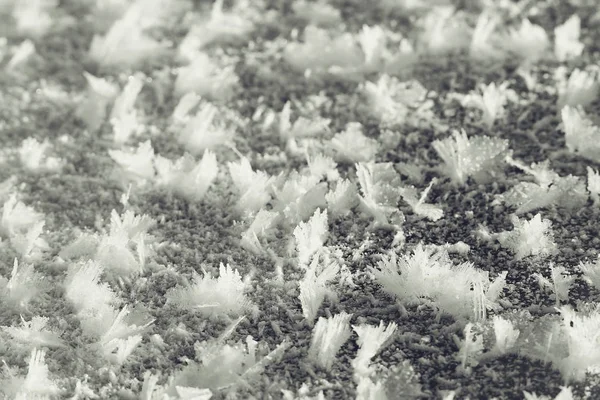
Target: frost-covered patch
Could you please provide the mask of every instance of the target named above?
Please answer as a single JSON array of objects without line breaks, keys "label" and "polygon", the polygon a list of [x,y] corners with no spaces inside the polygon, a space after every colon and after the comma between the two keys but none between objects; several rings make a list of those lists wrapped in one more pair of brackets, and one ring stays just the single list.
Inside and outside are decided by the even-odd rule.
[{"label": "frost-covered patch", "polygon": [[600,13],[594,0],[507,1],[401,0],[109,0],[0,0],[0,399],[286,399],[600,399],[600,194],[599,43]]}]

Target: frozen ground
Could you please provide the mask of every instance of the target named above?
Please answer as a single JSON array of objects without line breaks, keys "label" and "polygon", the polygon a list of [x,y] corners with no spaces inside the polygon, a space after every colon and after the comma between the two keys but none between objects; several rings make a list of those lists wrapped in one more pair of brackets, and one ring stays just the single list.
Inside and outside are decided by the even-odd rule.
[{"label": "frozen ground", "polygon": [[[473,1],[331,0],[318,3],[268,0],[224,4],[220,15],[209,1],[165,0],[0,2],[0,104],[0,199],[4,205],[0,229],[0,357],[5,362],[0,393],[9,398],[141,399],[186,398],[326,399],[523,398],[524,391],[553,399],[566,385],[561,398],[599,398],[600,328],[599,291],[598,185],[590,183],[600,163],[598,120],[598,46],[600,19],[595,1]],[[344,312],[351,315],[344,328],[350,334],[325,368],[314,356],[315,323]],[[387,256],[409,257],[420,244],[433,246],[428,257],[450,254],[422,276],[395,273],[399,284],[377,274]],[[486,136],[494,139],[454,152],[455,165],[440,156],[462,128],[470,139]],[[379,349],[375,335],[359,340],[360,329],[381,323],[395,327]],[[101,38],[138,5],[140,10],[113,44]],[[472,32],[483,14],[498,19],[487,40]],[[241,241],[260,210],[272,213],[273,221],[255,224],[256,243]],[[172,115],[185,91],[200,93],[187,114]],[[588,121],[564,123],[563,105],[586,111]],[[521,188],[523,201],[498,198],[524,182],[537,182],[542,189]],[[554,31],[575,14],[581,22],[581,35]],[[351,138],[337,146],[331,138],[346,130]],[[575,70],[587,74],[580,85],[568,80]],[[335,202],[333,194],[343,180],[350,186]],[[226,281],[220,263],[240,272]],[[412,205],[433,181],[422,208]],[[37,317],[47,318],[45,327],[25,327]],[[476,97],[492,81],[498,93]],[[513,328],[495,332],[496,316]],[[454,268],[471,264],[463,282]],[[536,175],[523,169],[548,160]],[[199,281],[196,296],[180,289]],[[149,142],[154,154],[133,154]],[[115,97],[129,104],[114,112]],[[95,36],[101,42],[99,51],[89,51]],[[513,231],[515,211],[524,227]],[[241,156],[249,160],[254,174],[243,167]],[[489,282],[499,283],[499,293],[490,293]],[[301,239],[298,226],[306,227],[307,240]],[[540,224],[525,228],[539,213]],[[357,134],[346,124],[360,122]],[[470,328],[476,339],[464,343]],[[570,127],[573,139],[569,143],[564,132]],[[172,163],[189,153],[178,168]],[[318,278],[334,270],[328,282]]]}]

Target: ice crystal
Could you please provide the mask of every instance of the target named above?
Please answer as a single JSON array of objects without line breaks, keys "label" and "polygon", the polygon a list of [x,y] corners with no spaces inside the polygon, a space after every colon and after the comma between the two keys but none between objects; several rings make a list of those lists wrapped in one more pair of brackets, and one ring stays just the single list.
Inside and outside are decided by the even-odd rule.
[{"label": "ice crystal", "polygon": [[493,168],[502,161],[502,156],[508,149],[508,141],[504,139],[495,138],[483,136],[467,137],[466,132],[463,130],[459,132],[454,130],[453,137],[434,141],[432,145],[445,164],[444,172],[451,178],[453,182],[460,185],[464,184],[469,176],[473,176],[476,179],[481,179],[482,174],[493,174]]}]

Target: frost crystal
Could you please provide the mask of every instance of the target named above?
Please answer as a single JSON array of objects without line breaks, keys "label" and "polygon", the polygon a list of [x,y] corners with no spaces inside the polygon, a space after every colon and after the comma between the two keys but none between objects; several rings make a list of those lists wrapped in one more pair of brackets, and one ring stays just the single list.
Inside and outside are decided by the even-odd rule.
[{"label": "frost crystal", "polygon": [[321,212],[318,208],[308,222],[301,222],[294,230],[294,235],[296,239],[299,263],[302,265],[307,265],[314,254],[323,247],[325,241],[328,235],[327,210]]},{"label": "frost crystal", "polygon": [[361,86],[362,90],[368,101],[372,114],[380,120],[383,125],[389,126],[403,123],[407,120],[412,120],[413,116],[429,119],[432,115],[430,110],[433,104],[431,101],[427,101],[427,90],[419,82],[414,80],[402,82],[397,79],[386,74],[382,74],[376,83],[368,81]]},{"label": "frost crystal", "polygon": [[381,70],[389,56],[386,48],[387,42],[386,32],[379,26],[371,27],[367,25],[364,25],[357,38],[364,55],[364,63],[361,69],[365,72],[371,72]]},{"label": "frost crystal", "polygon": [[129,313],[129,309],[125,306],[119,311],[113,310],[110,314],[106,316],[106,323],[102,330],[98,334],[100,337],[97,343],[100,347],[105,357],[109,360],[121,365],[142,340],[141,334],[153,323],[153,320],[139,326],[135,324],[130,323],[125,320]]},{"label": "frost crystal", "polygon": [[497,237],[502,246],[512,249],[515,254],[516,259],[521,259],[528,256],[548,256],[557,253],[557,247],[553,240],[553,234],[551,228],[551,221],[542,218],[538,212],[530,221],[522,220],[515,216],[510,217],[514,226],[513,230],[497,234]]},{"label": "frost crystal", "polygon": [[142,143],[133,151],[119,150],[109,150],[108,152],[110,156],[122,169],[125,173],[125,178],[143,184],[153,179],[155,174],[153,165],[154,151],[149,140]]},{"label": "frost crystal", "polygon": [[337,161],[350,163],[363,162],[367,162],[373,160],[378,150],[378,144],[377,140],[366,137],[362,132],[362,125],[359,123],[349,123],[344,131],[335,135],[330,142],[330,146],[336,153],[335,157]]},{"label": "frost crystal", "polygon": [[262,209],[256,215],[253,221],[248,228],[242,235],[240,245],[247,250],[256,254],[260,254],[266,251],[260,239],[265,239],[271,232],[278,222],[280,215],[279,213],[269,211]]},{"label": "frost crystal", "polygon": [[354,377],[355,381],[365,377],[369,377],[373,372],[370,364],[372,359],[382,348],[386,342],[390,339],[397,329],[396,323],[392,322],[385,326],[381,320],[379,326],[365,325],[351,326],[358,336],[357,342],[359,349],[356,356],[352,362],[352,366],[354,370]]},{"label": "frost crystal", "polygon": [[126,234],[128,240],[137,241],[141,235],[146,234],[156,223],[156,221],[150,217],[144,214],[140,215],[135,215],[135,213],[130,210],[125,211],[121,216],[113,209],[111,213],[111,217],[110,234],[116,236],[122,232]]},{"label": "frost crystal", "polygon": [[562,109],[565,105],[572,106],[580,106],[585,107],[592,103],[597,98],[600,88],[596,73],[589,71],[585,71],[578,69],[573,70],[568,79],[564,76],[565,72],[564,68],[559,68],[556,72],[558,83],[558,98],[557,103],[558,107]]},{"label": "frost crystal", "polygon": [[400,192],[405,202],[409,204],[413,210],[415,214],[423,216],[433,221],[439,220],[443,215],[443,210],[439,207],[432,204],[425,203],[428,194],[436,180],[434,178],[419,197],[415,188],[401,188]]},{"label": "frost crystal", "polygon": [[550,43],[546,32],[541,26],[533,24],[527,19],[523,19],[521,24],[518,29],[512,28],[501,40],[503,46],[506,51],[515,55],[522,59],[525,64],[530,65],[543,58],[549,47]]},{"label": "frost crystal", "polygon": [[556,306],[560,306],[560,301],[569,301],[569,291],[572,284],[576,277],[565,274],[567,273],[567,269],[561,266],[557,267],[551,266],[551,279],[549,280],[539,273],[534,273],[533,275],[537,280],[542,289],[547,289],[553,292],[555,296]]},{"label": "frost crystal", "polygon": [[482,174],[486,174],[493,173],[493,168],[502,160],[501,155],[508,150],[508,141],[504,139],[494,138],[483,136],[467,137],[466,132],[463,130],[459,132],[454,130],[453,137],[434,141],[432,145],[440,157],[444,162],[445,166],[444,171],[451,178],[453,182],[460,185],[464,184],[469,176],[474,176],[475,179],[480,178]]},{"label": "frost crystal", "polygon": [[284,59],[295,69],[300,72],[304,72],[307,70],[320,74],[330,72],[344,72],[349,71],[353,72],[364,63],[364,55],[360,47],[350,33],[346,33],[336,36],[334,36],[324,29],[309,25],[304,32],[304,43],[289,43],[284,51]]},{"label": "frost crystal", "polygon": [[213,391],[227,390],[232,395],[238,386],[250,386],[258,379],[266,366],[280,357],[290,345],[288,342],[283,342],[262,358],[258,355],[259,345],[251,336],[247,336],[245,341],[241,341],[234,343],[225,343],[224,339],[207,342],[196,342],[194,346],[198,362],[192,361],[182,370],[174,375],[174,379],[170,380],[170,389],[181,388],[176,392],[185,393],[194,393],[194,388],[199,397],[191,397],[195,399],[205,399],[207,394],[206,389]]},{"label": "frost crystal", "polygon": [[54,22],[50,13],[58,6],[58,0],[32,0],[25,2],[16,1],[13,9],[12,16],[16,22],[17,31],[22,34],[35,38],[39,38],[47,33]]},{"label": "frost crystal", "polygon": [[8,63],[6,65],[6,71],[16,72],[28,62],[32,56],[36,54],[35,46],[31,40],[24,40],[16,49]]},{"label": "frost crystal", "polygon": [[[553,400],[571,400],[575,399],[571,388],[562,385],[561,390]],[[549,396],[542,395],[538,395],[534,393],[523,391],[524,399],[527,400],[552,400]]]},{"label": "frost crystal", "polygon": [[228,100],[234,95],[239,80],[232,65],[222,67],[210,58],[207,54],[199,52],[194,57],[189,65],[180,68],[175,83],[175,95],[182,95],[190,92],[194,92],[203,97],[213,100]]},{"label": "frost crystal", "polygon": [[499,23],[499,19],[487,12],[484,12],[479,15],[475,28],[473,32],[469,50],[470,57],[479,61],[494,61],[504,57],[504,53],[498,46],[494,39],[493,35]]},{"label": "frost crystal", "polygon": [[477,326],[472,323],[467,323],[464,329],[464,340],[459,340],[455,339],[459,345],[459,353],[455,356],[461,363],[461,367],[464,372],[469,374],[471,366],[474,366],[478,364],[478,358],[483,352],[484,348],[482,335],[477,334]]},{"label": "frost crystal", "polygon": [[122,91],[115,100],[110,116],[110,121],[113,127],[114,135],[114,142],[120,144],[125,143],[132,134],[139,134],[142,127],[139,123],[138,119],[137,112],[134,106],[136,100],[143,86],[143,76],[139,74],[131,76]]},{"label": "frost crystal", "polygon": [[567,61],[580,56],[582,53],[585,45],[579,40],[580,34],[580,19],[575,13],[563,24],[556,27],[554,31],[555,35],[555,45],[554,49],[555,55],[558,61]]},{"label": "frost crystal", "polygon": [[29,362],[28,372],[22,386],[16,396],[17,399],[40,399],[47,398],[50,396],[55,396],[59,394],[60,390],[57,384],[50,379],[48,367],[44,360],[46,352],[44,350],[32,349],[31,356]]},{"label": "frost crystal", "polygon": [[585,262],[581,261],[579,265],[579,269],[583,272],[583,277],[587,283],[591,285],[600,290],[600,257],[599,255],[595,262]]},{"label": "frost crystal", "polygon": [[600,313],[597,309],[589,313],[579,312],[574,311],[570,306],[562,306],[559,310],[562,316],[563,320],[561,325],[562,331],[566,336],[566,343],[568,350],[568,356],[553,361],[560,371],[566,380],[573,379],[580,381],[584,379],[586,371],[591,367],[597,368],[600,364],[600,349],[597,344],[600,339]]},{"label": "frost crystal", "polygon": [[200,388],[188,387],[176,386],[177,395],[178,395],[180,399],[185,400],[209,400],[212,398],[213,394],[211,390],[207,388],[199,389]]},{"label": "frost crystal", "polygon": [[305,138],[314,137],[328,132],[329,128],[330,120],[319,117],[309,118],[302,116],[298,117],[292,124],[291,119],[291,103],[288,101],[284,106],[280,113],[279,118],[278,130],[281,141],[286,145],[286,149],[290,150],[297,147],[296,140]]},{"label": "frost crystal", "polygon": [[21,326],[17,327],[13,326],[9,327],[2,327],[2,330],[8,334],[16,341],[27,344],[29,346],[36,347],[40,346],[51,347],[60,347],[65,345],[63,343],[56,333],[46,328],[48,318],[46,317],[34,316],[30,321],[26,321],[21,315]]},{"label": "frost crystal", "polygon": [[74,306],[76,310],[82,314],[89,311],[104,312],[117,300],[115,294],[109,286],[105,283],[100,283],[100,276],[105,269],[97,262],[89,259],[89,261],[71,267],[65,283],[65,296]]},{"label": "frost crystal", "polygon": [[249,1],[239,1],[234,8],[228,11],[223,11],[223,0],[216,0],[213,5],[210,15],[207,19],[207,21],[194,25],[182,41],[179,47],[179,54],[184,57],[191,58],[199,50],[213,43],[233,43],[247,38],[250,33],[254,28]]},{"label": "frost crystal", "polygon": [[253,171],[249,160],[244,157],[238,162],[234,163],[232,162],[228,163],[228,168],[233,182],[240,194],[240,197],[237,204],[237,209],[247,215],[251,215],[259,211],[271,198],[270,191],[275,179],[262,171]]},{"label": "frost crystal", "polygon": [[146,242],[151,242],[153,237],[147,234],[148,229],[152,228],[155,223],[155,221],[146,215],[137,216],[131,211],[126,211],[121,218],[114,209],[111,214],[111,219],[110,234],[101,236],[93,259],[100,262],[114,277],[123,277],[142,272],[144,266],[147,249]]},{"label": "frost crystal", "polygon": [[150,12],[151,7],[141,2],[136,2],[129,7],[121,19],[117,20],[103,37],[96,35],[93,37],[89,51],[89,57],[94,61],[104,66],[128,68],[140,65],[140,63],[163,53],[166,48],[163,44],[159,43],[144,33],[145,27],[143,21],[146,13]]},{"label": "frost crystal", "polygon": [[199,201],[204,197],[216,178],[218,173],[218,163],[215,154],[209,150],[205,150],[202,159],[194,167],[181,177],[182,179],[171,187],[175,193],[190,201]]},{"label": "frost crystal", "polygon": [[309,2],[304,0],[293,2],[292,7],[296,15],[308,21],[313,25],[328,26],[334,25],[341,22],[341,15],[340,11],[326,2],[327,1],[320,0],[316,2]]},{"label": "frost crystal", "polygon": [[103,346],[104,357],[118,365],[123,364],[128,356],[132,353],[142,340],[142,335],[133,335],[135,336],[130,336],[125,339],[115,339]]},{"label": "frost crystal", "polygon": [[170,160],[159,156],[154,159],[154,166],[156,169],[156,184],[167,188],[177,195],[181,196],[189,201],[198,201],[203,198],[218,175],[218,164],[215,153],[206,149],[200,162],[196,162],[193,157],[187,154],[175,161]]},{"label": "frost crystal", "polygon": [[587,171],[587,189],[593,201],[596,206],[600,205],[600,175],[597,170],[593,169],[590,166],[586,167]]},{"label": "frost crystal", "polygon": [[188,121],[178,136],[178,141],[191,153],[195,155],[201,154],[208,149],[213,149],[218,146],[230,143],[234,134],[233,128],[225,126],[225,123],[218,117],[219,109],[215,106],[209,103],[205,103],[200,106],[198,113]]},{"label": "frost crystal", "polygon": [[564,106],[561,112],[565,134],[566,145],[570,152],[577,153],[586,158],[595,161],[600,161],[600,144],[598,139],[600,139],[600,128],[592,124],[592,121],[587,118],[585,113],[581,107],[576,107]]},{"label": "frost crystal", "polygon": [[376,268],[370,267],[369,271],[385,291],[397,297],[402,304],[427,304],[457,318],[470,318],[474,320],[485,320],[487,310],[498,308],[497,300],[504,285],[504,280],[506,273],[501,274],[493,281],[489,281],[489,273],[475,269],[471,263],[463,263],[456,266],[451,262],[445,249],[438,251],[424,248],[421,243],[413,250],[412,255],[405,254],[399,260],[394,252],[388,256],[383,256]]},{"label": "frost crystal", "polygon": [[274,188],[275,200],[273,206],[273,210],[282,213],[288,223],[292,226],[296,225],[312,216],[317,208],[326,209],[326,203],[325,196],[327,192],[327,183],[319,183],[319,179],[311,175],[304,175],[293,171],[284,181],[282,178],[283,184],[281,188]]},{"label": "frost crystal", "polygon": [[49,171],[55,171],[59,170],[62,164],[62,160],[59,158],[48,156],[47,154],[51,146],[47,139],[41,143],[34,138],[28,138],[23,141],[18,152],[21,163],[26,169],[32,172]]},{"label": "frost crystal", "polygon": [[182,96],[178,103],[173,112],[172,117],[175,122],[179,124],[184,124],[189,121],[190,116],[190,112],[199,104],[200,104],[201,98],[199,95],[193,92],[189,92]]},{"label": "frost crystal", "polygon": [[482,119],[483,122],[488,129],[492,128],[495,120],[503,116],[504,112],[504,108],[508,100],[510,100],[514,102],[518,100],[517,94],[512,90],[508,88],[508,82],[504,82],[498,86],[493,82],[488,85],[482,85],[480,88],[481,93],[471,93],[463,98],[462,105],[466,107],[474,107],[479,109],[483,112]]},{"label": "frost crystal", "polygon": [[41,236],[44,231],[45,221],[39,221],[34,225],[25,233],[15,235],[10,238],[10,242],[13,248],[22,256],[24,260],[29,262],[38,261],[43,257],[43,253],[51,249],[48,244]]},{"label": "frost crystal", "polygon": [[335,189],[331,189],[326,195],[327,207],[328,213],[333,217],[337,217],[347,215],[358,203],[357,187],[353,183],[346,179],[337,181]]},{"label": "frost crystal", "polygon": [[0,235],[7,237],[12,237],[19,234],[26,234],[36,227],[39,223],[44,221],[44,215],[35,211],[32,207],[26,205],[22,202],[17,200],[17,196],[13,193],[5,202],[2,208],[2,213],[0,221]]},{"label": "frost crystal", "polygon": [[194,275],[194,282],[183,287],[178,287],[171,290],[167,295],[168,301],[182,308],[195,310],[203,314],[227,314],[233,316],[240,316],[252,307],[252,305],[244,293],[250,285],[249,281],[243,282],[241,276],[238,271],[227,265],[220,264],[218,278],[213,278],[210,273],[205,273],[204,277],[200,277],[196,272]]},{"label": "frost crystal", "polygon": [[362,195],[360,198],[360,203],[363,211],[374,218],[377,225],[399,227],[404,220],[404,216],[398,208],[398,202],[400,198],[399,183],[400,185],[400,177],[394,169],[392,163],[376,163],[370,162],[356,164],[357,174],[361,189]]},{"label": "frost crystal", "polygon": [[331,157],[318,153],[312,156],[307,153],[306,155],[306,159],[308,166],[308,173],[314,178],[320,180],[325,179],[330,182],[338,181],[339,177],[339,173],[337,169],[337,164]]},{"label": "frost crystal", "polygon": [[329,282],[333,280],[337,277],[340,270],[339,261],[322,251],[320,255],[313,257],[311,263],[307,266],[305,275],[299,283],[300,293],[299,298],[301,302],[303,314],[310,325],[314,324],[314,319],[321,305],[326,297],[332,299],[336,299],[336,294],[329,286]]},{"label": "frost crystal", "polygon": [[463,14],[457,12],[453,6],[440,6],[433,7],[429,13],[419,21],[422,31],[420,39],[423,48],[428,52],[432,54],[444,54],[460,50],[469,46],[470,38],[470,33]]},{"label": "frost crystal", "polygon": [[8,281],[0,276],[0,297],[14,309],[21,311],[28,311],[29,303],[41,294],[45,288],[45,283],[41,275],[34,271],[34,268],[32,264],[20,265],[15,257],[11,277]]},{"label": "frost crystal", "polygon": [[519,329],[515,329],[512,322],[495,315],[493,318],[493,325],[495,337],[495,344],[492,351],[496,352],[498,354],[506,354],[513,350],[520,333]]},{"label": "frost crystal", "polygon": [[329,370],[333,364],[336,354],[344,343],[349,339],[351,332],[350,333],[349,322],[352,315],[342,312],[330,318],[326,318],[320,317],[313,329],[310,347],[308,353],[310,358],[323,368]]},{"label": "frost crystal", "polygon": [[528,173],[534,177],[537,182],[520,182],[505,193],[496,196],[496,199],[492,202],[493,206],[502,202],[508,205],[517,206],[515,214],[520,214],[540,208],[544,208],[552,205],[556,205],[571,210],[581,207],[587,200],[588,195],[585,188],[585,184],[577,177],[571,175],[562,177],[548,167],[548,162],[533,164],[528,167],[514,160],[510,157],[506,157],[506,162]]},{"label": "frost crystal", "polygon": [[102,78],[96,77],[86,72],[83,72],[88,84],[87,92],[84,99],[77,109],[76,114],[79,118],[83,120],[90,131],[96,131],[104,121],[107,113],[107,108],[109,104],[118,92],[118,88],[113,84]]}]

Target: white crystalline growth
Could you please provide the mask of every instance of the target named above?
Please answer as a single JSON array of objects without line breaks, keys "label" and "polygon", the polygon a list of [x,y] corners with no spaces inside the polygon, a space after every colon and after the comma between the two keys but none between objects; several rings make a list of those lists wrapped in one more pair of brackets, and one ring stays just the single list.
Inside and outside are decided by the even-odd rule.
[{"label": "white crystalline growth", "polygon": [[598,171],[588,166],[586,167],[587,173],[587,189],[593,201],[596,206],[600,205],[600,175]]},{"label": "white crystalline growth", "polygon": [[497,301],[505,282],[506,272],[501,273],[494,280],[490,280],[488,272],[475,268],[472,263],[465,262],[455,266],[449,258],[446,250],[442,248],[438,250],[426,248],[420,243],[413,249],[412,254],[403,254],[400,259],[395,253],[384,255],[376,267],[369,267],[369,271],[386,292],[393,295],[403,304],[426,304],[438,310],[442,313],[450,314],[456,318],[467,318],[478,321],[486,318],[487,310],[499,308]]},{"label": "white crystalline growth", "polygon": [[245,157],[236,162],[232,162],[228,163],[228,167],[233,183],[241,195],[236,205],[237,209],[250,216],[263,208],[271,198],[271,187],[274,183],[274,178],[262,171],[253,171],[250,161]]},{"label": "white crystalline growth", "polygon": [[28,233],[31,229],[35,228],[39,223],[43,223],[44,219],[44,214],[35,211],[32,207],[25,205],[22,201],[18,200],[16,194],[12,193],[9,198],[5,202],[2,208],[2,212],[0,220],[0,235],[6,237],[12,237],[16,235]]},{"label": "white crystalline growth", "polygon": [[362,132],[363,126],[359,123],[348,123],[345,130],[335,135],[330,142],[330,146],[335,153],[335,159],[340,162],[352,163],[361,162],[373,161],[378,150],[378,144],[377,140],[366,137]]},{"label": "white crystalline growth", "polygon": [[213,100],[218,100],[225,101],[231,99],[234,95],[239,82],[239,79],[235,73],[233,65],[228,65],[222,66],[212,59],[205,53],[201,52],[197,52],[188,65],[179,68],[174,90],[176,95],[180,96],[190,92],[194,92],[203,97]]},{"label": "white crystalline growth", "polygon": [[22,143],[18,150],[18,154],[22,165],[29,171],[33,172],[52,171],[57,171],[62,167],[63,161],[62,159],[48,155],[48,154],[51,149],[51,145],[47,139],[42,142],[37,141],[35,138],[27,138]]},{"label": "white crystalline growth", "polygon": [[46,285],[41,275],[35,271],[33,264],[20,264],[15,257],[10,279],[6,280],[4,277],[0,276],[0,299],[12,308],[20,312],[29,311],[29,304],[46,289]]},{"label": "white crystalline growth", "polygon": [[354,378],[357,382],[362,378],[368,378],[372,373],[372,369],[370,365],[372,358],[381,350],[384,345],[393,335],[397,328],[397,323],[391,322],[386,326],[382,320],[378,326],[374,326],[365,324],[356,326],[352,326],[353,330],[358,334],[358,343],[359,349],[352,363],[354,371]]},{"label": "white crystalline growth", "polygon": [[317,73],[343,71],[348,69],[353,70],[358,66],[362,66],[364,62],[364,55],[360,47],[352,34],[346,33],[335,36],[324,29],[309,25],[304,32],[304,39],[303,43],[289,43],[284,50],[284,59],[295,69],[299,72],[304,72],[307,70]]},{"label": "white crystalline growth", "polygon": [[585,107],[592,103],[598,96],[600,89],[600,85],[598,81],[597,72],[591,70],[587,71],[586,70],[574,69],[567,79],[565,67],[559,67],[555,72],[557,83],[558,95],[557,106],[561,109],[565,106],[578,106]]},{"label": "white crystalline growth", "polygon": [[145,15],[150,12],[152,8],[142,2],[136,2],[129,7],[121,19],[116,21],[104,36],[95,35],[92,40],[89,51],[89,55],[90,59],[103,66],[125,68],[129,68],[137,66],[143,62],[164,53],[166,46],[156,41],[144,32],[145,27],[144,24]]},{"label": "white crystalline growth", "polygon": [[229,144],[233,138],[234,134],[234,130],[226,125],[218,116],[221,112],[217,107],[209,103],[205,103],[200,106],[198,111],[194,117],[190,118],[178,135],[177,139],[188,151],[194,155],[202,154],[207,149],[213,149],[218,146]]},{"label": "white crystalline growth", "polygon": [[191,60],[198,51],[213,43],[234,43],[248,38],[248,36],[254,28],[254,12],[249,1],[238,1],[234,7],[227,11],[223,9],[223,0],[216,0],[209,15],[201,22],[193,26],[182,41],[178,49],[179,55],[185,59]]},{"label": "white crystalline growth", "polygon": [[136,149],[126,150],[109,150],[108,152],[110,156],[121,168],[126,173],[124,177],[128,180],[137,182],[140,184],[144,184],[151,181],[154,177],[155,173],[153,164],[154,154],[154,150],[151,144],[150,140],[140,143]]},{"label": "white crystalline growth", "polygon": [[399,228],[404,221],[404,216],[398,208],[398,202],[401,196],[399,189],[400,179],[398,174],[394,169],[391,163],[369,163],[356,163],[357,174],[362,194],[359,199],[361,208],[364,213],[373,217],[376,225],[386,227],[392,227]]},{"label": "white crystalline growth", "polygon": [[176,194],[190,201],[198,201],[202,200],[214,182],[218,174],[219,168],[216,156],[211,150],[205,150],[202,159],[198,162],[191,156],[187,154],[175,161],[159,156],[155,157],[154,164],[156,171],[155,183],[160,187],[164,187]]},{"label": "white crystalline growth", "polygon": [[555,37],[554,53],[558,61],[567,61],[579,57],[582,53],[585,46],[579,39],[580,37],[580,29],[581,22],[578,15],[574,14],[566,21],[561,25],[556,27],[554,31]]},{"label": "white crystalline growth", "polygon": [[305,275],[299,283],[300,292],[299,297],[301,303],[303,314],[310,325],[313,324],[317,313],[325,298],[336,299],[336,294],[329,285],[338,275],[340,271],[340,265],[337,259],[331,257],[324,252],[318,257],[313,257],[311,264],[306,269]]},{"label": "white crystalline growth", "polygon": [[45,350],[33,349],[30,357],[27,376],[25,378],[15,398],[20,400],[33,399],[47,399],[58,395],[61,391],[56,382],[50,379],[48,367],[44,359],[46,354]]},{"label": "white crystalline growth", "polygon": [[295,228],[293,233],[296,240],[296,246],[298,253],[298,258],[300,265],[307,265],[314,254],[322,248],[329,234],[328,225],[327,210],[323,210],[317,209],[308,222],[302,222]]},{"label": "white crystalline growth", "polygon": [[140,74],[136,74],[128,79],[127,83],[120,94],[116,97],[110,116],[110,121],[113,127],[114,137],[114,142],[120,144],[125,143],[132,134],[137,135],[143,130],[143,126],[139,120],[138,112],[135,107],[136,100],[143,87],[144,81],[144,77]]},{"label": "white crystalline growth", "polygon": [[434,118],[430,111],[433,104],[427,97],[427,90],[417,80],[401,81],[394,77],[383,73],[376,82],[372,82],[368,81],[361,85],[361,91],[365,96],[372,114],[379,119],[384,126],[390,126],[403,123],[417,117],[428,119],[429,117]]},{"label": "white crystalline growth", "polygon": [[80,103],[76,111],[77,117],[84,121],[87,127],[90,131],[94,131],[99,128],[106,118],[107,108],[110,103],[118,93],[118,87],[105,79],[94,76],[86,72],[82,73],[86,79],[88,85],[85,97]]},{"label": "white crystalline growth", "polygon": [[600,127],[593,125],[592,121],[587,116],[581,107],[577,107],[565,106],[561,111],[566,144],[569,151],[579,154],[584,157],[593,161],[600,161]]},{"label": "white crystalline growth", "polygon": [[512,28],[501,38],[500,42],[505,51],[511,54],[518,56],[524,64],[531,65],[545,56],[550,46],[550,42],[548,36],[543,27],[533,24],[525,17],[518,28]]},{"label": "white crystalline growth", "polygon": [[541,214],[537,213],[531,220],[521,219],[513,215],[511,219],[514,226],[513,230],[498,234],[498,240],[502,246],[509,248],[515,253],[515,259],[521,259],[528,256],[547,256],[555,254],[558,250],[557,246],[553,239],[553,232],[551,228],[551,221],[546,219],[542,219]]},{"label": "white crystalline growth", "polygon": [[504,82],[498,86],[493,82],[488,85],[481,85],[478,91],[466,95],[462,100],[463,107],[479,108],[482,112],[482,121],[489,130],[496,120],[504,115],[504,108],[508,101],[516,102],[518,99],[516,92],[508,88],[508,82]]},{"label": "white crystalline growth", "polygon": [[352,182],[346,179],[342,179],[337,181],[335,188],[330,190],[325,196],[327,203],[327,209],[329,214],[333,217],[340,217],[349,214],[354,207],[358,204],[358,195],[356,185]]},{"label": "white crystalline growth", "polygon": [[326,369],[330,369],[335,359],[336,354],[344,343],[348,340],[351,334],[349,324],[352,315],[342,312],[330,318],[319,318],[313,329],[310,347],[308,352],[310,360],[311,359],[320,366]]},{"label": "white crystalline growth", "polygon": [[494,168],[503,161],[501,156],[508,150],[508,140],[483,136],[467,137],[466,132],[463,130],[459,132],[454,130],[453,136],[442,140],[436,140],[431,144],[445,164],[443,171],[451,178],[453,182],[460,185],[464,184],[469,176],[473,176],[476,179],[480,179],[485,175],[492,173]]},{"label": "white crystalline growth", "polygon": [[52,26],[54,22],[51,13],[58,5],[58,0],[30,0],[26,1],[16,1],[13,10],[12,15],[16,23],[16,28],[19,33],[35,38],[43,37]]},{"label": "white crystalline growth", "polygon": [[226,314],[232,316],[238,316],[242,315],[247,311],[252,308],[252,304],[245,294],[250,285],[250,281],[243,281],[241,276],[238,271],[227,265],[220,264],[219,271],[219,277],[215,278],[208,272],[202,277],[196,273],[193,282],[182,287],[177,287],[171,290],[167,295],[168,301],[182,308],[194,310],[206,315],[217,314]]},{"label": "white crystalline growth", "polygon": [[47,328],[46,326],[49,320],[47,317],[34,316],[30,321],[26,321],[21,315],[21,325],[19,326],[2,327],[1,329],[9,335],[16,341],[33,347],[58,347],[65,346],[63,342],[55,332]]}]

